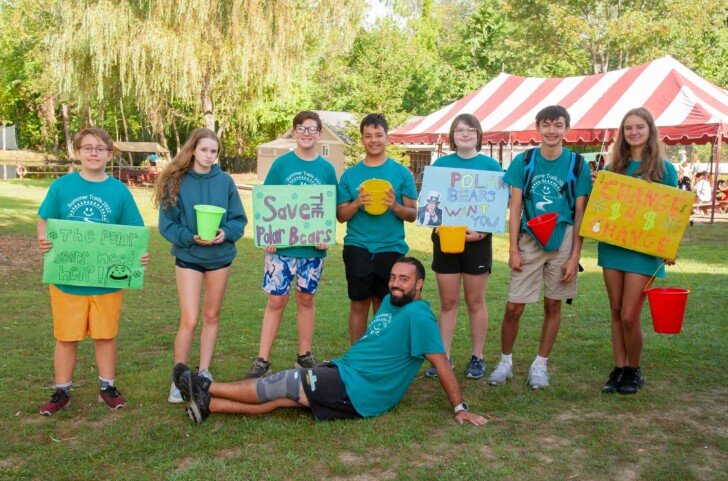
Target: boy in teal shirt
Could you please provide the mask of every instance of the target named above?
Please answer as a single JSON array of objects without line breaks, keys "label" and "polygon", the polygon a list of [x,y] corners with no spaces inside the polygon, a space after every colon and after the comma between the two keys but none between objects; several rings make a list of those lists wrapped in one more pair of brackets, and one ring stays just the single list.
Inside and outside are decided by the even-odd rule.
[{"label": "boy in teal shirt", "polygon": [[[268,295],[268,302],[263,317],[258,357],[253,363],[246,378],[259,378],[270,374],[270,355],[287,302],[294,276],[297,280],[295,297],[297,306],[298,345],[298,355],[295,366],[299,368],[313,368],[318,364],[311,351],[315,317],[314,296],[317,290],[328,246],[323,243],[316,246],[305,246],[276,249],[274,245],[265,246],[265,272],[262,287]],[[264,185],[338,185],[333,165],[317,153],[316,146],[321,134],[322,123],[318,114],[312,111],[302,111],[294,117],[291,133],[296,142],[296,148],[275,160],[265,180]]]},{"label": "boy in teal shirt", "polygon": [[[531,389],[541,389],[549,386],[547,362],[559,329],[561,318],[561,301],[575,298],[582,238],[578,234],[591,187],[590,170],[584,160],[575,185],[573,212],[569,201],[566,183],[571,165],[571,152],[562,146],[563,139],[570,127],[570,115],[562,106],[548,106],[536,115],[536,127],[542,140],[541,147],[532,152],[534,166],[530,187],[524,184],[524,154],[519,154],[506,171],[502,181],[511,186],[509,226],[510,244],[509,252],[510,282],[508,300],[501,330],[502,358],[488,379],[490,385],[502,385],[512,377],[512,353],[518,331],[518,324],[526,304],[539,301],[542,281],[544,286],[544,318],[538,354],[530,367],[527,383]],[[546,245],[539,243],[526,225],[527,220],[546,213],[558,213],[556,225]],[[525,198],[524,191],[530,192]]]},{"label": "boy in teal shirt", "polygon": [[[378,114],[368,114],[360,124],[361,141],[366,151],[365,158],[342,174],[337,192],[337,219],[341,222],[347,222],[347,233],[344,239],[343,257],[346,273],[349,297],[351,301],[349,319],[350,340],[353,345],[365,333],[370,306],[376,312],[388,290],[388,277],[395,260],[408,252],[408,246],[405,241],[404,221],[414,222],[417,215],[416,204],[417,192],[412,174],[403,166],[387,156],[386,151],[388,125],[385,118]],[[361,184],[369,179],[384,179],[392,185],[384,201],[388,210],[380,215],[369,214],[363,207],[372,203],[371,195],[362,191]]]}]

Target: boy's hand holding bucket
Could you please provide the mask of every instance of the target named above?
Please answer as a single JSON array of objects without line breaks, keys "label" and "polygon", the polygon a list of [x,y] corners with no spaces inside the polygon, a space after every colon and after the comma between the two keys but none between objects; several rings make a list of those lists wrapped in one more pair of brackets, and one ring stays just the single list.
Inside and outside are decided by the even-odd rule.
[{"label": "boy's hand holding bucket", "polygon": [[361,184],[358,198],[360,202],[364,207],[367,213],[371,215],[379,215],[383,214],[391,207],[396,204],[396,199],[391,185],[388,181],[380,179],[369,179]]}]

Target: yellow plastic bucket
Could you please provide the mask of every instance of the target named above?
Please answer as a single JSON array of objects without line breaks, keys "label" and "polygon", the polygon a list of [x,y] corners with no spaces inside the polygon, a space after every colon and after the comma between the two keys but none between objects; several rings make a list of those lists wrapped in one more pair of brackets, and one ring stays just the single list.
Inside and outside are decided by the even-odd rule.
[{"label": "yellow plastic bucket", "polygon": [[371,179],[362,183],[362,189],[363,191],[371,194],[372,203],[364,206],[366,212],[372,215],[380,215],[384,213],[388,210],[388,206],[384,204],[384,200],[386,193],[391,187],[391,185],[388,181],[380,179]]},{"label": "yellow plastic bucket", "polygon": [[440,243],[441,249],[443,253],[449,253],[453,254],[460,253],[464,251],[466,235],[466,226],[440,226],[439,229]]},{"label": "yellow plastic bucket", "polygon": [[215,238],[223,216],[226,211],[225,209],[217,206],[200,204],[193,206],[196,212],[197,230],[198,234],[202,240],[209,241]]}]

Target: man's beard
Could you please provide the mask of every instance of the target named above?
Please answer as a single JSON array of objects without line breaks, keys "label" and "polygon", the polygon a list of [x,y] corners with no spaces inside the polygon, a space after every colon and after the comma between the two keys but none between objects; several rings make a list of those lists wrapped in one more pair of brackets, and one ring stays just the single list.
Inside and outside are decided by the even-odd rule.
[{"label": "man's beard", "polygon": [[406,305],[411,302],[415,299],[416,291],[414,288],[413,290],[407,293],[403,292],[401,296],[396,297],[390,293],[390,301],[393,306],[400,307]]}]

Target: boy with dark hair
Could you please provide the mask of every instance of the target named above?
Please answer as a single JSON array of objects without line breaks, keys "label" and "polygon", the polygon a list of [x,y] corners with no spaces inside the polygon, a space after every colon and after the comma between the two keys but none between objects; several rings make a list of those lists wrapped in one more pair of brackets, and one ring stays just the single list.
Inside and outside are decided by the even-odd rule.
[{"label": "boy with dark hair", "polygon": [[[55,384],[56,389],[49,402],[40,407],[40,413],[44,415],[55,414],[70,403],[72,377],[76,363],[78,342],[89,336],[94,340],[95,356],[99,374],[100,390],[98,399],[112,409],[123,408],[127,403],[115,386],[118,324],[122,301],[122,292],[118,289],[98,287],[85,287],[53,284],[49,286],[53,316],[54,334],[56,341],[54,358]],[[47,219],[60,219],[73,221],[143,226],[143,220],[129,190],[121,182],[105,173],[106,165],[113,155],[113,143],[107,132],[99,128],[86,128],[77,133],[73,141],[76,157],[81,163],[80,171],[66,175],[54,181],[38,211],[37,241],[43,255],[51,250],[52,242],[46,238]],[[149,253],[144,253],[140,259],[142,265],[148,265]]]},{"label": "boy with dark hair", "polygon": [[[355,343],[365,332],[370,305],[373,313],[377,312],[383,298],[387,295],[389,274],[395,261],[409,250],[405,241],[404,221],[413,222],[417,215],[416,204],[417,192],[412,174],[403,166],[387,156],[386,151],[388,124],[381,114],[368,114],[360,123],[361,140],[366,152],[364,159],[343,173],[337,192],[337,219],[341,222],[347,222],[347,233],[345,237],[343,254],[350,301],[349,328],[351,344]],[[389,210],[380,215],[369,214],[363,207],[372,203],[371,195],[360,188],[364,182],[374,178],[388,181],[391,185],[384,201]]]},{"label": "boy with dark hair", "polygon": [[[262,287],[268,295],[268,301],[263,317],[258,357],[253,363],[246,378],[259,378],[270,374],[270,355],[285,308],[289,298],[289,293],[294,277],[296,278],[296,293],[298,337],[298,356],[295,363],[296,368],[312,368],[318,364],[312,352],[312,342],[315,318],[314,296],[318,287],[328,246],[322,243],[316,246],[300,246],[277,249],[274,245],[265,246],[265,273]],[[318,113],[311,111],[302,111],[294,117],[291,133],[296,142],[296,148],[275,160],[265,180],[264,185],[338,185],[333,165],[317,153],[316,146],[321,135],[322,123]]]},{"label": "boy with dark hair", "polygon": [[[590,171],[585,161],[561,145],[570,125],[570,116],[564,107],[556,105],[544,108],[536,115],[536,126],[542,141],[540,147],[528,153],[533,166],[531,176],[525,176],[524,153],[517,155],[502,180],[511,186],[509,229],[510,238],[509,263],[511,270],[509,294],[501,332],[502,358],[487,380],[490,385],[501,385],[512,377],[512,355],[520,319],[526,304],[539,301],[542,282],[544,286],[544,318],[538,354],[530,367],[527,383],[531,389],[540,389],[549,386],[547,363],[560,326],[562,300],[575,299],[582,238],[578,234],[584,213],[587,197],[591,190]],[[553,231],[546,245],[539,243],[526,224],[529,219],[545,213],[557,213],[558,217]],[[568,182],[570,170],[580,158],[582,163],[571,200]]]}]

